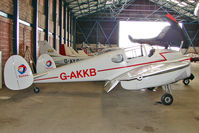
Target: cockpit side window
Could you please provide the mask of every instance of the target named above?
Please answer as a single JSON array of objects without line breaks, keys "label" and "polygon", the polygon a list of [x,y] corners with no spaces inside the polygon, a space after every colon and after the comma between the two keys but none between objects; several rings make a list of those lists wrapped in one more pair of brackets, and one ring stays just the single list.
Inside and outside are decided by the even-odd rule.
[{"label": "cockpit side window", "polygon": [[124,59],[124,58],[122,54],[119,54],[115,55],[112,59],[111,58],[112,62],[117,63],[121,63]]},{"label": "cockpit side window", "polygon": [[138,57],[144,56],[143,53],[143,47],[141,46],[136,46],[131,48],[130,48],[125,51],[126,56],[129,60],[130,59]]}]

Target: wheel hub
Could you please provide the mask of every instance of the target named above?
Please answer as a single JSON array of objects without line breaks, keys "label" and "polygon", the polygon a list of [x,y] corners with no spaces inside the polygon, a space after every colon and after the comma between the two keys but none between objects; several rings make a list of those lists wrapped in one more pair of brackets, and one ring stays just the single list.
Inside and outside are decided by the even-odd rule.
[{"label": "wheel hub", "polygon": [[166,97],[165,100],[166,103],[170,103],[171,102],[171,98],[170,97]]}]

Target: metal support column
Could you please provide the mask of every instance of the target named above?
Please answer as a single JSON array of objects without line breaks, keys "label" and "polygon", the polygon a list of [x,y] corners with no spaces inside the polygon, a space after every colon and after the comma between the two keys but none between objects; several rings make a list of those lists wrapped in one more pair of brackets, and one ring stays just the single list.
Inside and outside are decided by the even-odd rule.
[{"label": "metal support column", "polygon": [[45,0],[45,14],[46,18],[45,23],[46,23],[45,28],[45,40],[48,41],[49,41],[49,0]]},{"label": "metal support column", "polygon": [[14,13],[13,18],[14,16],[13,21],[13,39],[14,37],[13,42],[13,54],[19,54],[19,0],[13,0],[14,6]]},{"label": "metal support column", "polygon": [[72,18],[73,20],[72,12],[70,12],[70,28],[69,26],[70,31],[69,32],[70,36],[69,40],[70,44],[69,42],[70,46],[73,46],[71,45],[72,43]]},{"label": "metal support column", "polygon": [[66,19],[66,13],[67,9],[66,11],[67,5],[66,1],[65,3],[64,1],[64,27],[63,25],[64,29],[64,43],[65,45],[67,41],[67,37],[65,36],[67,36],[67,32]]},{"label": "metal support column", "polygon": [[2,52],[0,50],[0,90],[2,87]]},{"label": "metal support column", "polygon": [[59,48],[61,48],[62,40],[62,0],[59,0],[59,22],[60,30],[59,43]]},{"label": "metal support column", "polygon": [[81,32],[86,42],[85,43],[89,44],[89,43],[84,32],[83,31],[78,21],[77,24],[77,25]]},{"label": "metal support column", "polygon": [[56,44],[57,30],[57,0],[54,0],[53,3],[53,14],[54,28],[54,37],[53,44],[55,50],[56,48]]},{"label": "metal support column", "polygon": [[119,24],[119,21],[116,21],[116,23],[111,32],[109,36],[107,41],[105,43],[109,42],[110,47],[112,47],[112,46],[109,41],[112,35],[116,29]]},{"label": "metal support column", "polygon": [[69,19],[70,14],[70,10],[68,8],[67,10],[67,46],[69,46],[69,33],[70,35],[69,30],[69,21],[70,17]]},{"label": "metal support column", "polygon": [[106,39],[106,44],[107,42],[110,43],[108,38],[101,25],[99,22],[97,22],[99,27],[100,27],[101,30],[103,34]]},{"label": "metal support column", "polygon": [[87,37],[80,25],[78,21],[77,25],[81,32],[85,40],[83,41],[86,43],[89,45],[89,44],[88,40],[96,25],[98,25],[98,22],[96,21],[92,21],[95,22],[89,31],[89,34],[88,32]]},{"label": "metal support column", "polygon": [[97,21],[96,21],[90,30],[86,38],[85,42],[88,42],[88,38],[89,38],[94,29],[97,24]]},{"label": "metal support column", "polygon": [[194,37],[192,38],[194,39],[191,39],[185,27],[184,26],[183,24],[183,28],[185,33],[187,37],[189,42],[189,46],[188,47],[185,51],[184,53],[185,55],[188,51],[190,47],[191,46],[192,46],[196,54],[198,54],[196,49],[195,48],[194,44],[193,43],[193,42],[195,39],[198,33],[198,30],[196,33]]},{"label": "metal support column", "polygon": [[38,27],[38,0],[34,0],[32,1],[33,3],[34,10],[33,8],[34,12],[33,10],[33,55],[34,63],[38,62],[37,61],[37,54],[38,56],[37,52],[38,44],[37,46],[38,37],[37,39]]},{"label": "metal support column", "polygon": [[75,46],[76,42],[76,19],[77,18],[73,17],[73,48],[76,49],[76,44]]},{"label": "metal support column", "polygon": [[98,31],[99,33],[99,23],[97,23],[96,30],[96,51],[98,51],[98,45],[99,35]]}]

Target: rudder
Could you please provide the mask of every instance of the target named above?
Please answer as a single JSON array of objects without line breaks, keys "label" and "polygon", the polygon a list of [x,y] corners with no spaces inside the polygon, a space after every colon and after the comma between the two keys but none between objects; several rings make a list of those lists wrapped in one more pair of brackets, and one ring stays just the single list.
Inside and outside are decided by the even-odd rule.
[{"label": "rudder", "polygon": [[44,73],[48,71],[56,68],[55,62],[53,61],[52,57],[51,57],[47,54],[43,54],[38,58],[36,66],[37,73]]},{"label": "rudder", "polygon": [[40,41],[38,42],[39,46],[40,54],[49,54],[51,56],[61,56],[55,49],[51,47],[49,43],[46,41]]},{"label": "rudder", "polygon": [[20,90],[25,89],[32,85],[33,81],[33,75],[30,67],[26,61],[25,59],[18,55],[12,55],[7,61],[4,68],[4,78],[6,87],[12,90]]}]

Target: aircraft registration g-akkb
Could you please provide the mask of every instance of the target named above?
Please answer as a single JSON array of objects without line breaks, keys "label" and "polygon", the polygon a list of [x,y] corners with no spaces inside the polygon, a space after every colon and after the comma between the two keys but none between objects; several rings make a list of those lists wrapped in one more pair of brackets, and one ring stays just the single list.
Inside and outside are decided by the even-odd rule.
[{"label": "aircraft registration g-akkb", "polygon": [[[184,83],[189,84],[189,79],[193,79],[193,75],[191,74],[190,57],[183,56],[180,52],[166,49],[158,50],[157,48],[156,50],[152,49],[148,54],[145,49],[145,45],[141,45],[135,47],[110,51],[106,53],[73,63],[56,68],[55,64],[52,58],[47,55],[41,56],[38,60],[37,64],[41,66],[36,69],[43,68],[36,74],[34,76],[27,62],[22,57],[18,55],[14,55],[9,58],[6,63],[4,73],[5,84],[9,89],[14,90],[20,90],[25,89],[29,87],[34,83],[41,83],[64,82],[70,82],[93,81],[106,81],[105,88],[106,92],[110,92],[119,82],[123,88],[129,90],[137,90],[154,87],[161,86],[165,86],[166,93],[161,97],[161,102],[165,105],[169,105],[173,103],[173,98],[171,92],[171,84],[176,82],[180,80],[184,80]],[[39,88],[34,87],[35,94],[39,92]]]}]

